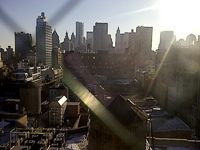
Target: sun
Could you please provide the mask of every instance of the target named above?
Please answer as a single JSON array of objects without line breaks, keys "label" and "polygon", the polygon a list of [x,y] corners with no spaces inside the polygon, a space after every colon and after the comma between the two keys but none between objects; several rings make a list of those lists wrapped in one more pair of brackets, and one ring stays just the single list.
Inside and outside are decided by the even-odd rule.
[{"label": "sun", "polygon": [[174,31],[180,35],[190,31],[193,31],[199,28],[200,30],[200,14],[199,12],[200,0],[159,0],[157,5],[159,9],[160,15],[160,21],[161,25],[166,27],[174,29]]}]

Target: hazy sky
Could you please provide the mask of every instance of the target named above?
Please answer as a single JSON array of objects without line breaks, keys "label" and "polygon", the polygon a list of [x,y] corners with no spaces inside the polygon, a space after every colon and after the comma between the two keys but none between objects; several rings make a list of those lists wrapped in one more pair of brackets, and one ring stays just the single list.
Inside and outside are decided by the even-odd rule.
[{"label": "hazy sky", "polygon": [[[158,47],[160,31],[167,30],[174,30],[178,38],[184,38],[190,33],[199,34],[200,28],[200,23],[195,20],[190,18],[198,17],[195,6],[199,0],[183,0],[188,3],[180,4],[183,2],[180,0],[0,0],[0,10],[9,15],[19,26],[23,31],[35,35],[36,18],[43,12],[44,12],[50,22],[49,23],[53,29],[55,28],[59,35],[62,42],[64,37],[67,30],[70,36],[72,32],[75,32],[75,22],[78,21],[84,22],[84,32],[93,30],[93,25],[97,22],[109,22],[109,32],[112,36],[114,44],[114,38],[118,25],[120,28],[121,32],[128,32],[134,29],[138,26],[153,26],[153,49],[156,49]],[[10,25],[5,23],[5,19],[8,23],[11,20],[5,18],[0,11],[0,43],[1,47],[5,48],[9,45],[14,46],[14,31],[18,32],[21,30],[17,28],[17,25]],[[76,1],[77,3],[75,6],[72,2],[70,6],[66,4],[70,1]],[[62,12],[57,14],[55,19],[55,15],[58,11],[58,10]],[[195,5],[188,5],[193,2]],[[190,13],[187,13],[188,9]],[[189,9],[185,8],[188,7]]]}]

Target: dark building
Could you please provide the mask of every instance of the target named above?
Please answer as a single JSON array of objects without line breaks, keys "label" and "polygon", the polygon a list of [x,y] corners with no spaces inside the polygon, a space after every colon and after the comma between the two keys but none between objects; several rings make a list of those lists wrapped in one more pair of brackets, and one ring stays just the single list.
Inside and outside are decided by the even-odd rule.
[{"label": "dark building", "polygon": [[71,35],[70,49],[70,51],[74,51],[75,49],[75,43],[76,37],[75,39],[74,31]]},{"label": "dark building", "polygon": [[93,46],[94,52],[97,52],[108,51],[108,23],[95,23],[95,26],[93,28]]},{"label": "dark building", "polygon": [[4,51],[4,49],[0,47],[0,53],[3,53]]},{"label": "dark building", "polygon": [[27,55],[30,49],[31,50],[32,48],[32,38],[31,34],[22,32],[15,32],[15,55],[20,58],[25,58]]},{"label": "dark building", "polygon": [[44,12],[42,12],[40,17],[39,15],[37,19],[36,32],[36,38],[37,56],[37,62],[40,63],[44,64],[49,65],[51,66],[52,54],[52,30],[50,25],[48,24],[47,19],[45,16]]},{"label": "dark building", "polygon": [[[115,150],[117,149],[122,150],[126,149],[129,150],[140,150],[145,149],[146,141],[145,136],[146,138],[146,124],[145,126],[146,121],[145,114],[142,118],[139,114],[139,109],[133,107],[124,98],[120,96],[117,96],[106,108],[113,116],[117,121],[119,123],[122,125],[121,128],[116,129],[117,134],[114,132],[112,128],[117,124],[113,125],[111,124],[114,122],[110,122],[110,126],[105,125],[105,123],[99,118],[93,114],[91,115],[90,120],[89,138],[88,149],[91,150],[95,149],[98,150],[108,150],[106,149]],[[124,133],[122,133],[123,128],[125,128],[128,134]]]},{"label": "dark building", "polygon": [[59,36],[56,31],[55,29],[52,34],[52,47],[55,48],[53,47],[58,47],[59,48],[60,47],[60,43]]},{"label": "dark building", "polygon": [[61,44],[61,47],[64,52],[65,50],[65,52],[70,50],[70,40],[68,34],[68,32],[66,32],[64,40]]},{"label": "dark building", "polygon": [[[114,97],[109,93],[103,89],[95,79],[83,65],[81,58],[81,56],[74,53],[70,53],[65,58],[65,67],[71,71],[78,79],[84,86],[88,87],[88,89],[84,89],[82,85],[76,81],[73,77],[68,76],[64,76],[64,82],[69,81],[74,84],[65,83],[74,91],[77,96],[81,98],[82,101],[88,105],[89,109],[91,109],[90,114],[89,140],[88,150],[92,149],[91,150],[95,149],[100,150],[109,149],[113,150],[118,149],[122,150],[127,149],[145,149],[146,123],[146,115],[132,104],[128,102],[121,96]],[[89,87],[95,87],[90,89]],[[92,93],[87,92],[88,90]],[[94,93],[95,97],[92,95]]]},{"label": "dark building", "polygon": [[87,32],[86,35],[86,49],[87,53],[92,53],[93,51],[93,32]]},{"label": "dark building", "polygon": [[31,84],[27,84],[26,86],[20,88],[20,92],[21,106],[21,112],[27,112],[27,114],[32,115],[39,115],[41,112],[41,93],[42,87],[41,87],[38,85]]},{"label": "dark building", "polygon": [[62,64],[62,54],[60,48],[56,47],[54,47],[52,51],[52,67],[56,67],[54,68],[61,66]]},{"label": "dark building", "polygon": [[75,46],[77,51],[83,52],[81,51],[83,51],[84,39],[84,24],[81,22],[76,22],[76,46]]},{"label": "dark building", "polygon": [[6,61],[9,61],[7,62],[11,61],[11,59],[14,55],[13,47],[12,49],[11,46],[8,46],[8,48],[6,48],[7,52],[7,57]]},{"label": "dark building", "polygon": [[157,53],[158,64],[161,67],[158,67],[159,71],[155,81],[153,94],[154,93],[162,107],[166,109],[170,112],[177,115],[187,123],[194,129],[194,136],[199,135],[200,128],[199,124],[200,120],[199,93],[199,65],[199,58],[200,54],[199,48],[194,46],[190,47],[185,46],[183,47],[179,45],[173,45],[170,49],[164,61],[161,61],[163,56]]},{"label": "dark building", "polygon": [[55,97],[64,96],[68,99],[69,98],[68,93],[69,95],[68,88],[64,87],[64,85],[60,84],[53,86],[49,88],[49,96],[50,100],[54,100],[57,98]]}]

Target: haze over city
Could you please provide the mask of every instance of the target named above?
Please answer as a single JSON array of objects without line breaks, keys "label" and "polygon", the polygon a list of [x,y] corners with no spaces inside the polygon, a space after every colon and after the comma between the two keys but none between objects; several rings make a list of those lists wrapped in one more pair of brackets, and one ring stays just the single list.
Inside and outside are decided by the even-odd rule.
[{"label": "haze over city", "polygon": [[[110,0],[103,0],[99,1],[89,0],[75,0],[71,7],[67,7],[67,3],[70,1],[60,0],[59,2],[52,0],[43,0],[42,2],[39,0],[30,1],[24,0],[19,0],[15,1],[9,0],[1,0],[0,5],[0,10],[4,12],[11,18],[17,22],[17,23],[23,30],[25,32],[31,33],[33,36],[35,33],[35,28],[36,24],[35,19],[40,12],[45,12],[50,24],[58,33],[62,42],[64,38],[66,30],[70,34],[75,31],[75,22],[80,21],[84,23],[84,31],[91,31],[95,22],[108,22],[109,26],[109,32],[111,35],[114,42],[115,40],[115,35],[118,25],[120,28],[121,32],[129,32],[134,29],[138,26],[142,25],[147,26],[153,26],[153,42],[152,49],[155,50],[158,48],[159,41],[160,31],[171,30],[175,32],[177,39],[184,38],[191,33],[196,35],[200,34],[199,30],[200,22],[196,19],[200,17],[198,11],[198,7],[200,2],[197,0],[166,0],[142,0],[138,1],[134,0],[126,0],[122,1]],[[4,22],[2,14],[0,16],[0,22],[1,34],[0,39],[1,43],[0,44],[2,48],[6,48],[9,44],[14,48],[14,36],[13,32],[22,32],[18,28],[12,29]],[[56,15],[55,17],[55,13],[62,9],[64,10]],[[57,22],[52,22],[52,17],[57,19],[53,19]]]}]

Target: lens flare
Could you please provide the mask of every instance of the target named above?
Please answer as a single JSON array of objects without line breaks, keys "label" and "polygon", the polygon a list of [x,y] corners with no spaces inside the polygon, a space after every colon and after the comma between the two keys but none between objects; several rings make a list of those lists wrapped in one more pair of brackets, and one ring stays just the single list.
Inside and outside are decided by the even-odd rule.
[{"label": "lens flare", "polygon": [[63,80],[64,84],[68,86],[79,98],[100,120],[108,127],[123,141],[129,145],[133,145],[136,140],[128,130],[112,115],[92,93],[86,88],[76,79],[73,76],[70,71],[66,68],[64,70],[64,75]]},{"label": "lens flare", "polygon": [[200,17],[198,10],[199,10],[200,2],[199,0],[159,0],[157,6],[159,10],[160,18],[160,25],[166,28],[168,28],[173,29],[176,33],[178,35],[183,36],[187,33],[192,31],[190,30],[198,29],[199,25],[200,27],[200,22],[198,18]]}]

